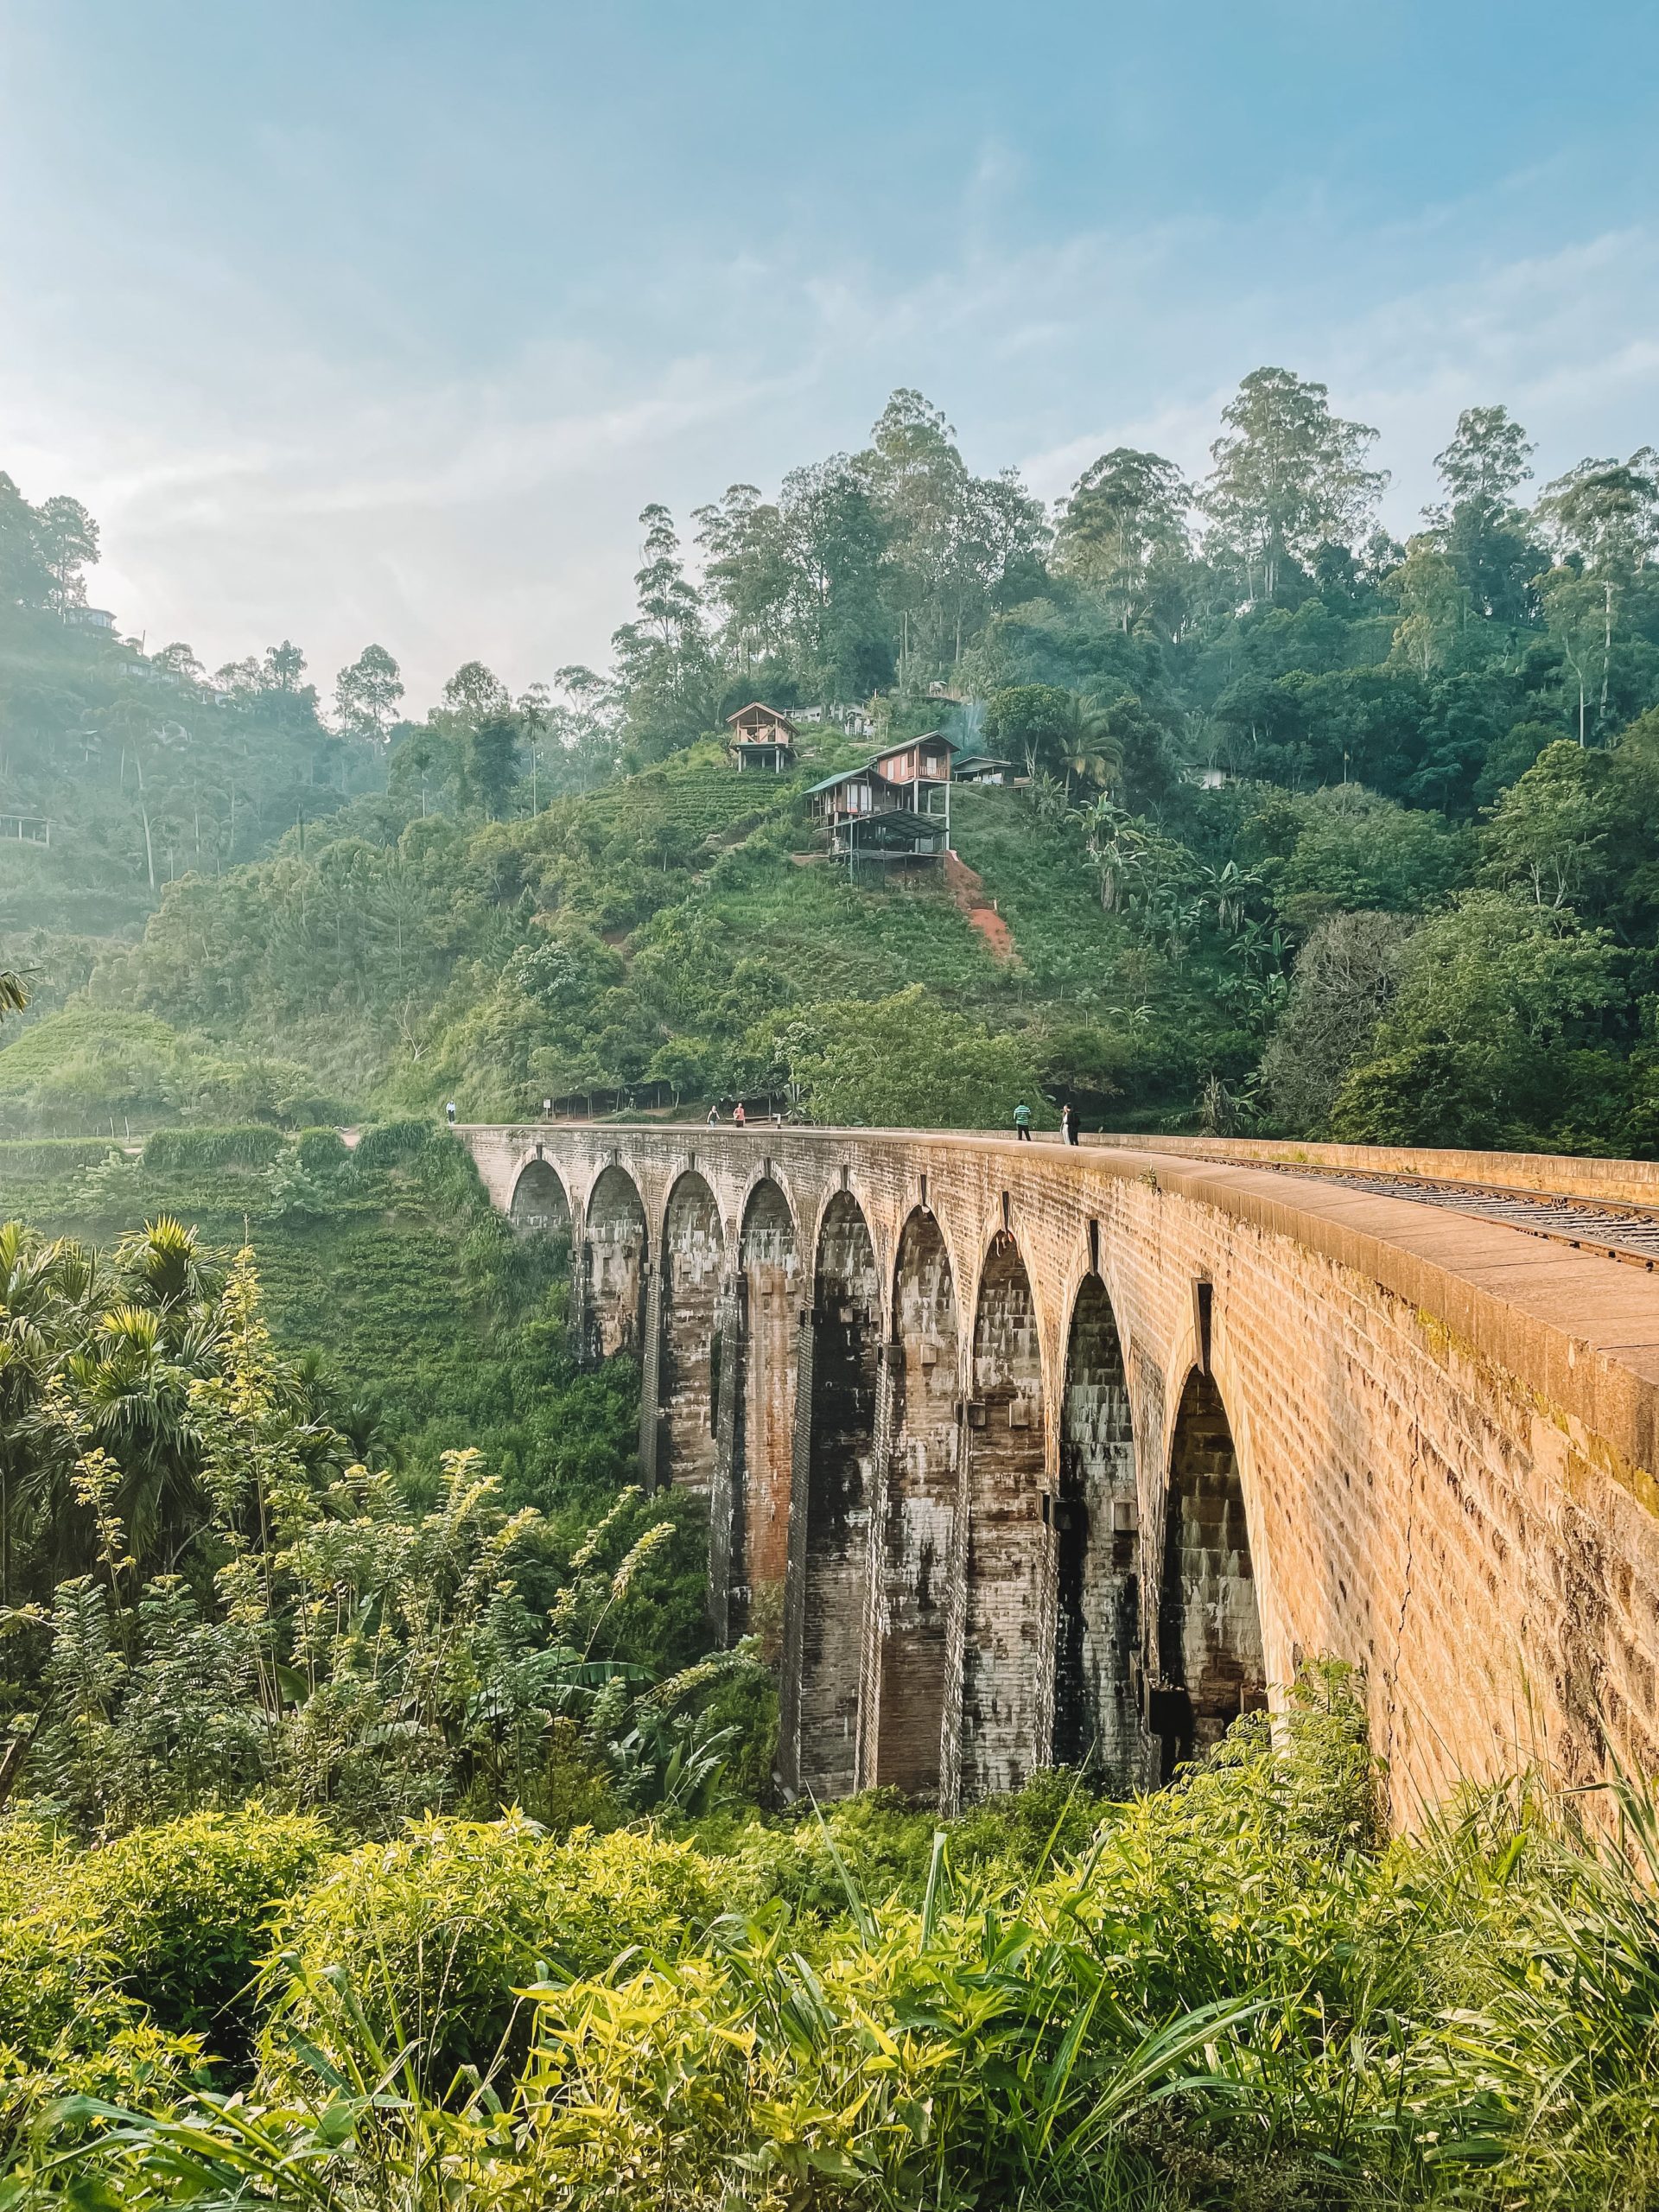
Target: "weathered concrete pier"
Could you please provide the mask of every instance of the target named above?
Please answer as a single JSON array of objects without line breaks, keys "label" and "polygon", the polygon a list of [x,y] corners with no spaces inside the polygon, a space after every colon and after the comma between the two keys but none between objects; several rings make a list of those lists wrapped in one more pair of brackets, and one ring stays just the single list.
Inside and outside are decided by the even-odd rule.
[{"label": "weathered concrete pier", "polygon": [[1088,1752],[1122,1785],[1149,1783],[1291,1678],[1302,1655],[1333,1653],[1360,1665],[1397,1821],[1409,1822],[1457,1781],[1540,1761],[1569,1783],[1659,1763],[1659,1169],[1616,1163],[1129,1140],[1065,1147],[932,1133],[554,1124],[459,1128],[496,1204],[522,1226],[570,1238],[575,1325],[589,1356],[632,1350],[644,1372],[640,1457],[647,1484],[684,1487],[709,1503],[709,1615],[721,1638],[755,1633],[781,1663],[783,1780],[825,1796],[881,1783],[952,1806]]}]

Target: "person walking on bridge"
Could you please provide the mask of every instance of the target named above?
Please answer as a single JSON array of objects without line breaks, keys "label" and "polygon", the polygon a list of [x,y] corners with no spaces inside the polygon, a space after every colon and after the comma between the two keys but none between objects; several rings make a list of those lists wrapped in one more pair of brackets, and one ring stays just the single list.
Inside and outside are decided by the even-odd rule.
[{"label": "person walking on bridge", "polygon": [[1031,1141],[1032,1113],[1030,1109],[1022,1100],[1014,1109],[1013,1119],[1016,1137],[1019,1141]]},{"label": "person walking on bridge", "polygon": [[743,1103],[740,1099],[735,1105],[733,1116],[734,1127],[741,1130],[747,1127],[747,1116]]},{"label": "person walking on bridge", "polygon": [[1079,1127],[1077,1113],[1074,1105],[1068,1101],[1062,1111],[1062,1128],[1064,1141],[1068,1146],[1077,1146],[1079,1141]]}]

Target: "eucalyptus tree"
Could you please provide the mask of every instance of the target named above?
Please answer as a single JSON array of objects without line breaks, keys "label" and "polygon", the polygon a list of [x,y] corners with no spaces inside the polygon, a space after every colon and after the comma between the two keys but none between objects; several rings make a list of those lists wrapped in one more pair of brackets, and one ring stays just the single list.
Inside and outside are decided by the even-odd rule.
[{"label": "eucalyptus tree", "polygon": [[720,500],[694,510],[697,544],[704,555],[704,587],[727,654],[745,676],[759,664],[781,657],[789,642],[791,607],[798,585],[780,505],[765,499],[755,486],[741,483],[729,486]]},{"label": "eucalyptus tree", "polygon": [[901,622],[901,663],[922,662],[940,669],[954,665],[989,614],[997,588],[1006,578],[1035,563],[1046,545],[1044,511],[1009,470],[996,478],[976,479],[966,467],[944,413],[912,389],[895,391],[873,430],[871,446],[856,459],[888,537],[892,599]]},{"label": "eucalyptus tree", "polygon": [[1514,625],[1527,619],[1529,582],[1544,563],[1528,531],[1528,518],[1515,501],[1519,487],[1530,478],[1533,446],[1522,428],[1501,404],[1465,409],[1459,415],[1452,440],[1435,459],[1445,499],[1426,512],[1438,550],[1449,559],[1480,615]]},{"label": "eucalyptus tree", "polygon": [[1535,510],[1558,555],[1558,564],[1543,585],[1548,625],[1560,642],[1578,687],[1579,737],[1583,744],[1590,732],[1588,699],[1595,695],[1593,728],[1599,734],[1608,721],[1615,642],[1634,601],[1643,601],[1649,618],[1656,613],[1656,554],[1659,552],[1659,454],[1644,446],[1624,461],[1586,459],[1548,486]]},{"label": "eucalyptus tree", "polygon": [[1187,519],[1193,496],[1179,467],[1158,454],[1119,446],[1099,456],[1080,477],[1061,510],[1055,534],[1055,566],[1096,591],[1126,632],[1152,613],[1160,577],[1167,582],[1188,553]]},{"label": "eucalyptus tree", "polygon": [[612,641],[619,678],[627,701],[628,740],[637,759],[654,760],[689,742],[713,725],[718,704],[717,663],[708,630],[702,595],[687,575],[673,519],[666,507],[653,503],[639,517],[645,529],[640,569],[635,573],[636,617],[614,632]]},{"label": "eucalyptus tree", "polygon": [[96,522],[82,503],[64,494],[48,498],[35,512],[35,538],[40,556],[52,580],[48,607],[61,617],[86,601],[86,589],[82,570],[99,561],[99,531]]},{"label": "eucalyptus tree", "polygon": [[1388,475],[1364,465],[1377,431],[1332,413],[1326,386],[1274,366],[1250,372],[1222,415],[1226,431],[1210,448],[1213,466],[1199,501],[1211,523],[1210,550],[1243,568],[1248,598],[1274,600],[1287,560],[1306,565],[1326,540],[1351,545],[1366,526]]},{"label": "eucalyptus tree", "polygon": [[893,680],[900,624],[891,591],[890,537],[865,471],[843,454],[790,472],[783,479],[779,503],[782,550],[791,578],[789,611],[791,638],[809,688],[825,690],[837,702],[860,701]]},{"label": "eucalyptus tree", "polygon": [[338,671],[334,694],[336,711],[342,730],[384,747],[404,691],[398,664],[390,652],[378,644],[369,644],[353,663]]}]

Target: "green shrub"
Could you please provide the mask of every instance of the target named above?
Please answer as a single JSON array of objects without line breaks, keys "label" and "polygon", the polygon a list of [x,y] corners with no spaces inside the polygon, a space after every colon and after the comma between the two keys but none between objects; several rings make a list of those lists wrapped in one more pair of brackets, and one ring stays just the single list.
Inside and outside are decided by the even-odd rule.
[{"label": "green shrub", "polygon": [[364,1128],[353,1154],[355,1163],[362,1171],[376,1171],[408,1164],[425,1151],[438,1134],[435,1124],[423,1120],[405,1117]]},{"label": "green shrub", "polygon": [[11,1177],[49,1177],[101,1166],[111,1147],[111,1140],[107,1137],[18,1140],[0,1141],[0,1191],[4,1189]]},{"label": "green shrub", "polygon": [[283,1149],[285,1141],[280,1129],[257,1123],[219,1128],[156,1130],[145,1141],[143,1159],[147,1169],[172,1170],[238,1166],[261,1166],[269,1165]]},{"label": "green shrub", "polygon": [[266,1948],[266,1927],[281,1900],[309,1876],[325,1853],[325,1834],[315,1821],[251,1808],[234,1815],[203,1814],[138,1831],[91,1851],[75,1852],[53,1840],[42,1828],[15,1819],[0,1829],[0,2145],[48,2098],[73,2092],[152,2104],[174,2099],[200,2073],[204,2051],[242,2066],[251,2047],[256,1965]]},{"label": "green shrub", "polygon": [[321,1126],[335,1127],[352,1119],[351,1111],[346,1103],[329,1093],[308,1092],[279,1100],[276,1109],[283,1127],[302,1130]]},{"label": "green shrub", "polygon": [[254,1805],[234,1813],[201,1812],[125,1835],[70,1861],[66,1891],[84,1924],[98,1929],[123,1986],[143,2002],[155,2024],[167,2031],[204,2033],[211,2049],[233,2053],[245,2048],[252,2022],[251,1985],[257,1966],[268,1948],[267,1928],[281,1903],[308,1879],[327,1854],[327,1834],[318,1821],[302,1815],[273,1813]]},{"label": "green shrub", "polygon": [[299,1166],[308,1173],[326,1175],[336,1172],[346,1163],[351,1155],[337,1129],[330,1127],[310,1127],[301,1131],[296,1141]]},{"label": "green shrub", "polygon": [[14,1819],[0,1830],[0,2077],[42,2066],[61,2050],[89,2048],[141,2017],[135,2002],[116,1986],[117,1965],[105,1936],[75,1883],[76,1856],[39,1827]]},{"label": "green shrub", "polygon": [[337,1859],[287,1908],[265,1976],[266,1992],[277,1999],[276,2035],[295,2031],[325,2050],[351,2027],[339,2009],[339,1986],[350,1986],[379,2040],[393,2048],[418,2037],[429,2078],[441,2087],[464,2063],[487,2067],[512,2028],[520,1990],[544,1967],[564,1976],[601,1974],[630,1948],[668,1955],[726,1908],[730,1874],[687,1845],[628,1831],[600,1837],[579,1829],[566,1843],[551,1842],[536,1824],[517,1816],[484,1824],[428,1818],[393,1841],[364,1847]]}]

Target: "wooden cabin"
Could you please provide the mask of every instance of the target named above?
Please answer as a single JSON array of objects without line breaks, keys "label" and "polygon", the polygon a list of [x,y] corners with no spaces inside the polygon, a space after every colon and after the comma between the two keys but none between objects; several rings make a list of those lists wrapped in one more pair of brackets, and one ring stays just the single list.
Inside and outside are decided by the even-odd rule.
[{"label": "wooden cabin", "polygon": [[952,765],[952,780],[960,784],[982,784],[1002,785],[1007,779],[1013,763],[1006,759],[976,753],[965,753],[957,757]]},{"label": "wooden cabin", "polygon": [[918,812],[948,814],[948,788],[951,779],[954,747],[941,733],[934,732],[890,747],[877,755],[870,766],[889,783],[905,790]]},{"label": "wooden cabin", "polygon": [[728,748],[740,772],[756,770],[781,773],[794,765],[796,726],[780,712],[757,701],[728,717]]},{"label": "wooden cabin", "polygon": [[934,733],[886,749],[867,766],[823,779],[809,793],[834,857],[899,864],[941,860],[950,847],[949,800],[952,747],[941,734]]}]

